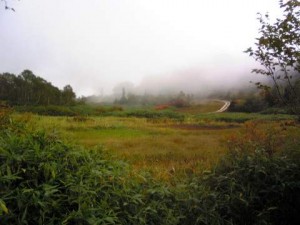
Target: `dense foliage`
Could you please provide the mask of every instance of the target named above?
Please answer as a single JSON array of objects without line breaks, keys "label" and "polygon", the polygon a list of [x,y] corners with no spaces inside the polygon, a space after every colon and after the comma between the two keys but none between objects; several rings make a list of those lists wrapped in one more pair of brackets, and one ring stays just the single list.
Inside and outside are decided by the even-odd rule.
[{"label": "dense foliage", "polygon": [[241,136],[230,140],[229,145],[231,150],[223,161],[210,171],[201,174],[188,176],[185,181],[176,182],[171,186],[152,179],[150,175],[142,172],[138,174],[132,172],[127,164],[111,156],[100,147],[93,149],[87,149],[65,142],[54,133],[48,133],[20,122],[16,122],[9,116],[10,110],[1,110],[0,155],[0,224],[180,224],[297,224],[297,207],[300,203],[300,164],[298,155],[300,147],[294,144],[290,147],[291,152],[282,151],[278,155],[273,148],[284,147],[278,144],[268,145],[272,141],[281,140],[275,131],[271,136],[269,130],[264,133],[255,131],[255,125],[249,123],[247,132]]},{"label": "dense foliage", "polygon": [[126,164],[121,161],[112,159],[100,148],[88,150],[65,143],[54,134],[48,134],[43,131],[31,131],[19,125],[10,125],[1,131],[0,138],[0,213],[1,217],[0,224],[176,224],[180,218],[172,208],[174,203],[174,195],[167,188],[141,176],[137,177],[131,177]]},{"label": "dense foliage", "polygon": [[[203,186],[208,188],[208,194],[204,196],[198,195],[194,202],[202,201],[203,203],[197,206],[198,215],[201,219],[201,207],[210,212],[210,220],[218,220],[217,224],[295,224],[299,221],[298,208],[300,201],[300,186],[299,182],[300,178],[300,169],[299,165],[288,159],[283,157],[270,157],[262,151],[258,151],[253,155],[244,154],[240,155],[230,155],[222,163],[218,165],[214,172],[207,175],[202,178],[198,182],[194,181],[195,189],[195,193],[202,193],[198,191],[203,190]],[[210,222],[206,222],[205,224],[211,224]],[[205,221],[210,221],[205,218]]]},{"label": "dense foliage", "polygon": [[42,78],[35,75],[29,70],[24,70],[21,74],[17,76],[13,74],[7,73],[0,74],[0,101],[3,101],[11,105],[61,105],[70,104],[74,103],[75,97],[76,97],[71,86],[67,85],[61,90],[51,84]]}]

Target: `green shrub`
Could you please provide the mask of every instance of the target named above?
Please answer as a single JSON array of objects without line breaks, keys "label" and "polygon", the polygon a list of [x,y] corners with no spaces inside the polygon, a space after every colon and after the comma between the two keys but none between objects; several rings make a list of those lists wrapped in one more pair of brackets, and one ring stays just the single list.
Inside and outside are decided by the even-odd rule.
[{"label": "green shrub", "polygon": [[0,105],[0,128],[2,128],[2,129],[7,127],[8,125],[9,127],[10,121],[10,116],[12,112],[10,108],[5,107],[1,107]]},{"label": "green shrub", "polygon": [[124,110],[122,106],[114,105],[114,106],[107,108],[106,111],[110,112],[114,112],[123,111]]},{"label": "green shrub", "polygon": [[[106,178],[112,174],[107,163],[103,160],[99,151],[93,151],[87,152],[80,149],[73,150],[73,147],[63,144],[60,140],[55,137],[48,136],[44,133],[36,133],[27,135],[20,137],[7,132],[6,134],[1,136],[0,142],[1,180],[0,179],[1,188],[0,192],[3,204],[5,203],[8,211],[1,219],[0,223],[5,224],[58,224],[64,222],[71,225],[71,221],[92,221],[94,212],[98,206],[96,202],[107,194],[103,190],[99,189],[113,184],[112,183],[106,184]],[[102,173],[104,181],[98,188],[95,184],[100,184],[102,179],[96,181],[95,173]],[[108,217],[110,215],[102,215],[102,218]]]},{"label": "green shrub", "polygon": [[65,106],[48,105],[50,106],[25,106],[15,107],[16,110],[20,112],[29,112],[41,115],[58,116],[74,116],[78,114],[69,107]]},{"label": "green shrub", "polygon": [[261,114],[288,114],[288,110],[285,108],[284,107],[280,108],[276,108],[272,107],[274,108],[268,108],[262,111]]},{"label": "green shrub", "polygon": [[179,216],[174,215],[179,212],[174,211],[175,196],[168,188],[155,182],[149,178],[144,178],[140,181],[128,173],[127,165],[121,161],[113,159],[100,148],[88,150],[65,143],[56,136],[42,131],[31,132],[27,130],[20,130],[16,132],[12,129],[1,130],[0,137],[0,224],[177,224]]},{"label": "green shrub", "polygon": [[[190,199],[194,207],[189,206],[184,209],[189,213],[191,208],[193,209],[192,214],[194,221],[199,221],[195,224],[260,224],[285,225],[297,224],[299,217],[298,207],[300,203],[300,164],[285,157],[281,156],[270,156],[263,149],[253,154],[228,154],[214,170],[204,175],[203,177],[195,179],[190,185],[190,192],[195,193]],[[182,224],[193,224],[192,222],[183,221]]]},{"label": "green shrub", "polygon": [[267,108],[267,104],[261,99],[257,97],[252,96],[248,98],[247,97],[244,101],[240,101],[234,100],[232,101],[230,106],[229,109],[230,112],[259,112]]}]

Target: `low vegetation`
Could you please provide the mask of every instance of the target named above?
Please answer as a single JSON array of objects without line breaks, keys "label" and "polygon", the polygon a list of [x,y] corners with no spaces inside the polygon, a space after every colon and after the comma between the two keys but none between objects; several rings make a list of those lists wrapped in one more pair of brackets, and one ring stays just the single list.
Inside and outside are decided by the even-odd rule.
[{"label": "low vegetation", "polygon": [[[146,117],[47,117],[30,114],[12,114],[11,109],[1,110],[0,157],[0,206],[1,224],[296,224],[299,199],[300,150],[299,131],[297,123],[290,116],[268,116],[254,115],[245,123],[241,121],[224,121],[217,118],[230,118],[233,114],[211,114],[195,116],[186,113],[183,122],[159,117],[155,122]],[[69,135],[78,140],[77,144],[67,139]],[[94,144],[85,141],[94,136]],[[113,154],[108,152],[114,148],[119,150]],[[166,171],[159,176],[155,175],[158,171]],[[188,126],[197,126],[195,130]],[[182,151],[176,152],[176,146]],[[138,143],[141,149],[135,148]],[[190,146],[194,141],[196,146]]]}]

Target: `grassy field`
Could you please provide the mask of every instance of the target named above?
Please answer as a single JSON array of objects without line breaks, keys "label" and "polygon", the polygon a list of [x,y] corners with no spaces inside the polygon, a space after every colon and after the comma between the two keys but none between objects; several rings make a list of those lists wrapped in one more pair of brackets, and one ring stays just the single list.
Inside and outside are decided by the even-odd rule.
[{"label": "grassy field", "polygon": [[291,225],[298,220],[298,212],[294,206],[299,205],[300,148],[300,127],[292,115],[268,115],[237,113],[190,113],[189,108],[177,113],[174,108],[167,111],[156,111],[152,109],[126,109],[121,112],[97,116],[45,116],[26,113],[13,113],[8,108],[0,111],[0,185],[0,215],[5,224],[236,224],[274,224],[278,221],[284,221]]},{"label": "grassy field", "polygon": [[[153,174],[156,178],[164,180],[169,180],[174,177],[178,178],[187,176],[211,168],[227,150],[227,141],[234,135],[241,132],[244,128],[244,123],[248,121],[259,121],[260,126],[277,126],[284,121],[288,121],[294,118],[287,115],[268,115],[237,113],[202,113],[205,111],[214,111],[220,107],[220,102],[211,102],[206,105],[203,105],[180,109],[179,112],[164,114],[160,112],[150,111],[133,111],[125,116],[71,117],[60,117],[40,116],[29,114],[18,115],[19,119],[30,120],[40,127],[62,133],[64,137],[78,144],[90,147],[100,145],[104,146],[106,150],[129,162],[135,170],[146,170]],[[180,120],[175,119],[178,113]]]}]

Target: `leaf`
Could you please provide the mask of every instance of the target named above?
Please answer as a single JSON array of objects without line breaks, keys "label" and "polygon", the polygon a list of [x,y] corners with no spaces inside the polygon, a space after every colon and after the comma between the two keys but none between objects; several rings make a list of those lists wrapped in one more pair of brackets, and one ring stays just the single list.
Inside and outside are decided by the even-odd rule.
[{"label": "leaf", "polygon": [[111,224],[115,224],[115,219],[112,217],[108,217],[104,218],[105,221],[111,223]]},{"label": "leaf", "polygon": [[27,205],[22,215],[21,221],[24,222],[25,222],[26,217],[27,213],[28,206],[27,208]]},{"label": "leaf", "polygon": [[9,211],[4,202],[4,200],[3,202],[0,198],[0,206],[3,212],[5,212],[7,215]]},{"label": "leaf", "polygon": [[270,211],[278,209],[278,207],[270,207],[266,210]]}]

